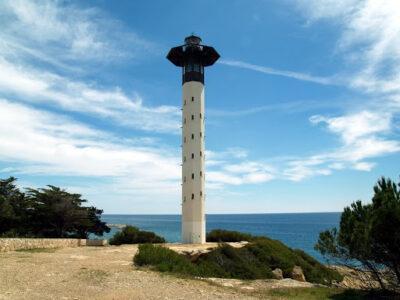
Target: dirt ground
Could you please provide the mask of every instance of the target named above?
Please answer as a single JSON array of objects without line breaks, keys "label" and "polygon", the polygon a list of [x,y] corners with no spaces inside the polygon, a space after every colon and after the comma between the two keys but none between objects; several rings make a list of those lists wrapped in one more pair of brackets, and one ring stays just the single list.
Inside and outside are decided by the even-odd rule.
[{"label": "dirt ground", "polygon": [[33,251],[17,251],[0,253],[0,299],[192,299],[254,299],[250,296],[236,290],[199,280],[184,279],[136,268],[132,263],[132,259],[137,250],[137,246],[133,245],[124,246],[67,248],[52,250],[52,249]]},{"label": "dirt ground", "polygon": [[[138,268],[133,265],[133,257],[137,251],[137,245],[123,245],[123,246],[89,247],[54,249],[38,249],[0,253],[0,299],[191,299],[242,299],[271,298],[261,291],[270,291],[281,288],[294,288],[307,289],[315,287],[314,284],[296,281],[291,279],[277,280],[273,279],[263,280],[244,281],[231,279],[195,279],[181,278],[152,271],[142,268]],[[168,245],[176,251],[192,251],[194,246],[180,245]],[[195,247],[198,252],[217,245],[209,244]],[[286,299],[286,297],[278,297],[278,299]]]}]

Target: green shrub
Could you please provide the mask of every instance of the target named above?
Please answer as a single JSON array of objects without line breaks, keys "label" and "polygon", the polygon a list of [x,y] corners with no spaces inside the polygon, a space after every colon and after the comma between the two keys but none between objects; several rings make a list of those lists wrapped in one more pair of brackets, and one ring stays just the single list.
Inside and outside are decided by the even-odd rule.
[{"label": "green shrub", "polygon": [[135,264],[141,266],[145,265],[154,267],[156,270],[164,272],[166,271],[183,275],[188,275],[206,277],[232,278],[243,279],[252,279],[273,278],[272,270],[276,268],[281,268],[285,277],[289,277],[295,265],[300,266],[303,270],[306,280],[310,282],[325,284],[330,284],[333,280],[342,281],[341,275],[335,271],[327,268],[301,250],[293,250],[279,241],[274,240],[264,237],[253,237],[253,241],[247,245],[241,248],[234,248],[226,244],[222,244],[218,247],[210,252],[202,255],[194,261],[169,249],[163,247],[151,245],[140,245],[138,254],[134,257]]},{"label": "green shrub", "polygon": [[234,278],[243,279],[252,279],[273,278],[273,275],[269,266],[264,264],[245,247],[237,249],[225,244],[221,244],[218,248],[200,257],[196,263],[202,275],[206,277]]},{"label": "green shrub", "polygon": [[206,238],[207,242],[235,242],[248,241],[252,241],[255,237],[249,234],[235,231],[216,229],[217,230],[213,230],[208,233],[207,232]]},{"label": "green shrub", "polygon": [[139,266],[153,266],[157,270],[163,272],[167,272],[178,273],[186,275],[196,275],[197,273],[195,265],[191,263],[189,259],[179,254],[174,251],[164,247],[158,245],[148,244],[139,245],[139,249],[138,253],[134,256],[134,263]]},{"label": "green shrub", "polygon": [[157,235],[153,232],[139,230],[137,227],[131,226],[126,226],[119,232],[115,233],[113,237],[109,241],[110,245],[133,244],[148,243],[164,243],[166,242],[164,238]]}]

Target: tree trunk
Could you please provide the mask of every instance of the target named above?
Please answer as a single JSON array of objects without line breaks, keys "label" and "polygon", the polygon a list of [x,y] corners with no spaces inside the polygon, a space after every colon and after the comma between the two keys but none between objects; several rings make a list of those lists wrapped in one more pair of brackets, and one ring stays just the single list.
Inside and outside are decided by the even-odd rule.
[{"label": "tree trunk", "polygon": [[397,280],[397,282],[400,286],[400,271],[398,266],[395,261],[393,264],[393,269],[395,273]]},{"label": "tree trunk", "polygon": [[364,263],[367,267],[372,273],[376,279],[379,283],[381,287],[381,289],[386,289],[385,285],[384,284],[379,272],[371,263],[367,262]]}]

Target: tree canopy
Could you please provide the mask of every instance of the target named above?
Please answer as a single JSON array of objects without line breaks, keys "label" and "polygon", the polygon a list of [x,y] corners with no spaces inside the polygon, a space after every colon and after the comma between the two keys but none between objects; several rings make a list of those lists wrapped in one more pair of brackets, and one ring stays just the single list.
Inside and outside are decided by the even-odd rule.
[{"label": "tree canopy", "polygon": [[373,274],[383,288],[400,285],[400,189],[400,183],[397,184],[391,180],[382,177],[374,187],[374,195],[370,204],[364,204],[360,201],[353,202],[350,207],[346,207],[341,215],[340,226],[339,230],[335,228],[320,233],[319,239],[315,247],[319,251],[329,259],[335,260],[335,263],[344,265],[362,270],[368,270]]},{"label": "tree canopy", "polygon": [[58,187],[49,185],[45,188],[36,189],[28,188],[24,193],[18,189],[15,184],[17,178],[11,177],[7,179],[0,180],[0,235],[9,236],[47,237],[51,238],[66,237],[87,238],[90,233],[101,235],[105,232],[111,231],[100,218],[103,211],[92,206],[82,206],[88,201],[81,198],[80,194],[70,193]]}]

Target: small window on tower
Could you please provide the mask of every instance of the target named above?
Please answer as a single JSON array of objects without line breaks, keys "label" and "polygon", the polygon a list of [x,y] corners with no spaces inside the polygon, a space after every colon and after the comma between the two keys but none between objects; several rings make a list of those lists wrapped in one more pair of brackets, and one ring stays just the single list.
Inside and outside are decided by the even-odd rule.
[{"label": "small window on tower", "polygon": [[192,141],[194,138],[194,134],[192,134],[191,137]]},{"label": "small window on tower", "polygon": [[194,97],[192,97],[191,99],[192,103],[194,101]]},{"label": "small window on tower", "polygon": [[202,196],[202,191],[200,191],[200,196]]},{"label": "small window on tower", "polygon": [[200,171],[200,177],[202,177],[202,171]]},{"label": "small window on tower", "polygon": [[200,112],[199,116],[201,120],[202,117],[202,114]]},{"label": "small window on tower", "polygon": [[194,199],[194,195],[193,193],[191,199],[193,200]]},{"label": "small window on tower", "polygon": [[194,173],[192,173],[192,179],[194,179]]},{"label": "small window on tower", "polygon": [[184,99],[184,105],[186,105],[186,99]]},{"label": "small window on tower", "polygon": [[202,151],[200,151],[200,157],[202,157]]},{"label": "small window on tower", "polygon": [[191,119],[194,120],[194,115],[191,115]]},{"label": "small window on tower", "polygon": [[200,132],[200,137],[202,137],[202,132]]},{"label": "small window on tower", "polygon": [[184,196],[184,203],[186,200],[186,196]]},{"label": "small window on tower", "polygon": [[192,158],[193,160],[194,158],[194,154],[193,152],[191,156]]},{"label": "small window on tower", "polygon": [[184,182],[186,182],[186,176],[184,176]]},{"label": "small window on tower", "polygon": [[186,118],[184,118],[184,124],[186,124]]},{"label": "small window on tower", "polygon": [[184,143],[186,143],[186,137],[184,137]]},{"label": "small window on tower", "polygon": [[186,162],[186,156],[184,156],[183,159],[184,162]]}]

